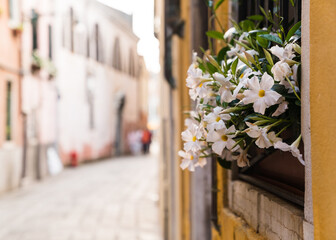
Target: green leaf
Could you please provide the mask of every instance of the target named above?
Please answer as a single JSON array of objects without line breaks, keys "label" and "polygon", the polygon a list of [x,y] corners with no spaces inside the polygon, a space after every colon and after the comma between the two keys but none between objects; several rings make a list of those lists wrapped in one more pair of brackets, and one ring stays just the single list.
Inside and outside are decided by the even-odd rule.
[{"label": "green leaf", "polygon": [[241,31],[241,29],[239,25],[236,21],[232,20],[231,21],[231,22],[235,29],[239,32]]},{"label": "green leaf", "polygon": [[290,2],[294,8],[295,5],[294,0],[290,0]]},{"label": "green leaf", "polygon": [[264,53],[267,60],[272,67],[274,65],[271,54],[265,49],[263,48]]},{"label": "green leaf", "polygon": [[267,14],[264,9],[264,7],[263,9],[260,5],[259,7],[260,9],[263,14],[270,23],[274,24],[274,23],[271,12],[269,11]]},{"label": "green leaf", "polygon": [[240,22],[239,25],[242,29],[243,31],[247,32],[255,29],[255,25],[252,21],[248,20],[244,20]]},{"label": "green leaf", "polygon": [[225,0],[220,0],[215,4],[214,9],[215,10],[217,10],[224,1]]},{"label": "green leaf", "polygon": [[250,20],[257,21],[263,21],[264,20],[264,16],[260,15],[253,15],[246,17]]},{"label": "green leaf", "polygon": [[231,68],[233,74],[236,74],[236,69],[238,62],[238,58],[236,58],[236,60],[232,63]]},{"label": "green leaf", "polygon": [[289,31],[285,39],[286,42],[290,41],[289,40],[301,26],[301,21],[300,21],[294,25]]},{"label": "green leaf", "polygon": [[217,161],[221,167],[225,168],[226,169],[231,169],[231,163],[232,163],[231,161],[227,161],[224,159],[222,159],[218,157],[217,160]]},{"label": "green leaf", "polygon": [[239,45],[245,48],[246,50],[250,50],[251,48],[245,44],[240,41],[239,41],[235,39],[234,38],[234,42]]},{"label": "green leaf", "polygon": [[258,36],[260,37],[276,43],[282,45],[283,45],[283,41],[277,36],[276,36],[269,34],[262,34]]},{"label": "green leaf", "polygon": [[262,39],[258,34],[257,38],[256,36],[257,44],[264,48],[268,48],[269,46],[269,41],[267,39],[263,38]]},{"label": "green leaf", "polygon": [[257,33],[268,33],[268,31],[267,30],[257,29],[258,30],[253,30],[248,32],[249,36],[250,35]]},{"label": "green leaf", "polygon": [[207,33],[206,31],[206,35],[210,37],[215,39],[219,39],[223,40],[223,35],[224,37],[223,33],[216,31],[208,31]]},{"label": "green leaf", "polygon": [[218,52],[218,56],[217,58],[218,62],[219,62],[223,61],[225,56],[228,50],[229,52],[230,48],[227,46],[228,47],[224,47]]}]

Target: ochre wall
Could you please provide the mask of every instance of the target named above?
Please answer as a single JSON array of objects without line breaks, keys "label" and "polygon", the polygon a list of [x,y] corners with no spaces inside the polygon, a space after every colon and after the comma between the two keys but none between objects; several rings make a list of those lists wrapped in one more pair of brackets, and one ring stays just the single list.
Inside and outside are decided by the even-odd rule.
[{"label": "ochre wall", "polygon": [[336,56],[336,47],[334,37],[336,34],[336,5],[335,1],[319,0],[310,0],[310,83],[311,137],[312,175],[313,208],[315,232],[315,240],[321,239],[325,240],[332,239],[336,239],[336,191],[335,193],[336,179],[335,173],[336,171],[335,145],[336,127],[336,112],[334,109],[336,105],[335,91],[336,87],[336,81],[333,73],[335,68]]}]

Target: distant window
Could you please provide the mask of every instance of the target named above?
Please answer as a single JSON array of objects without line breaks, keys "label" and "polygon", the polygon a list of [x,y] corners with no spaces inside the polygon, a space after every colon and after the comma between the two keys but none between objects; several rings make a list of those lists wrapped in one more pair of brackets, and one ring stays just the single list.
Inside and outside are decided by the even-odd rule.
[{"label": "distant window", "polygon": [[32,9],[31,13],[32,17],[31,15],[32,32],[32,49],[34,50],[38,49],[38,20],[39,16],[38,15],[34,9]]},{"label": "distant window", "polygon": [[75,25],[74,20],[74,13],[73,8],[70,8],[70,50],[73,51],[74,51],[74,23]]},{"label": "distant window", "polygon": [[86,57],[89,58],[90,56],[90,40],[89,36],[87,36],[86,45]]},{"label": "distant window", "polygon": [[48,34],[49,42],[49,46],[48,51],[49,49],[49,53],[48,55],[50,60],[54,59],[53,58],[53,52],[52,54],[53,48],[53,40],[52,42],[53,34],[53,30],[51,25],[48,25]]},{"label": "distant window", "polygon": [[9,23],[9,27],[14,28],[16,28],[20,26],[20,16],[19,5],[18,0],[8,0],[8,7]]},{"label": "distant window", "polygon": [[136,73],[135,75],[135,63],[133,51],[131,49],[129,57],[129,70],[128,72],[130,76],[135,77]]},{"label": "distant window", "polygon": [[103,46],[103,42],[100,33],[100,29],[98,24],[95,24],[94,32],[95,46],[95,57],[96,61],[101,62],[99,63],[104,63]]},{"label": "distant window", "polygon": [[8,6],[9,14],[10,19],[13,19],[14,15],[14,5],[13,0],[9,0],[8,2]]},{"label": "distant window", "polygon": [[8,81],[6,87],[6,133],[5,131],[7,141],[11,141],[12,139],[12,82]]},{"label": "distant window", "polygon": [[114,45],[113,51],[112,66],[115,69],[121,71],[122,69],[121,60],[121,56],[120,47],[119,38],[116,38]]}]

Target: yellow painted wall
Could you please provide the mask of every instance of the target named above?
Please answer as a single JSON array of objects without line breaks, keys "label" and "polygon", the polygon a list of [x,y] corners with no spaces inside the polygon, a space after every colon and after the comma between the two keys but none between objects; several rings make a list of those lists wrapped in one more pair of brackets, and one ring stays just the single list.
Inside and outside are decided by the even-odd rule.
[{"label": "yellow painted wall", "polygon": [[334,73],[336,61],[336,46],[334,38],[336,35],[336,2],[324,0],[310,0],[310,84],[311,136],[312,178],[313,208],[315,232],[315,240],[321,239],[326,240],[336,239],[336,174],[335,140],[336,132],[336,100],[335,95],[336,83]]},{"label": "yellow painted wall", "polygon": [[[180,95],[181,107],[180,116],[182,112],[190,109],[190,101],[188,91],[185,82],[187,71],[192,61],[191,56],[190,33],[190,21],[188,21],[190,14],[190,1],[181,1],[181,17],[185,22],[185,26],[184,37],[180,41],[179,54],[179,58],[181,62],[179,74],[179,84],[178,86]],[[181,223],[182,221],[181,238],[183,240],[187,240],[191,238],[191,234],[190,232],[191,228],[190,217],[190,175],[189,171],[183,171],[179,168],[181,181],[180,197],[182,210],[181,213]],[[181,118],[180,125],[180,129],[185,129],[184,124],[185,116]],[[182,149],[182,142],[178,148]]]}]

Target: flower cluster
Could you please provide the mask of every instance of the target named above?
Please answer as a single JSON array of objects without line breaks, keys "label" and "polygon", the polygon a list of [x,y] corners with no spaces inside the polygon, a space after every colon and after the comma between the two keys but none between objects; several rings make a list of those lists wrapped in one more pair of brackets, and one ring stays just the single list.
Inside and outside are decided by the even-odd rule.
[{"label": "flower cluster", "polygon": [[304,166],[304,161],[298,148],[301,140],[300,127],[300,67],[301,63],[300,30],[300,23],[293,26],[286,35],[283,29],[279,30],[263,29],[258,28],[258,24],[249,20],[245,20],[227,31],[222,38],[226,46],[215,56],[206,51],[202,60],[195,53],[193,62],[189,68],[186,83],[191,98],[195,103],[195,111],[188,112],[189,116],[185,122],[187,128],[182,134],[184,149],[178,152],[182,159],[181,168],[193,171],[197,166],[204,167],[207,158],[214,153],[222,164],[237,159],[237,166],[242,167],[249,165],[249,156],[248,152],[251,146],[255,146],[261,149],[279,149],[283,151],[290,151]]}]

